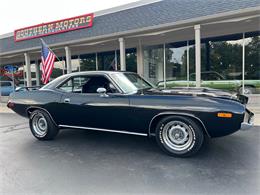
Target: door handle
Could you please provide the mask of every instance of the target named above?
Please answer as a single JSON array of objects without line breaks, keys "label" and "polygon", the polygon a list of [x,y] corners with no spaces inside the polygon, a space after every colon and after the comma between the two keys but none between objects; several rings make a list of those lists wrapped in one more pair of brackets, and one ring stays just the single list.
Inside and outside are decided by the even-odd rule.
[{"label": "door handle", "polygon": [[67,99],[64,99],[64,103],[70,103],[70,99],[69,98],[65,98]]}]

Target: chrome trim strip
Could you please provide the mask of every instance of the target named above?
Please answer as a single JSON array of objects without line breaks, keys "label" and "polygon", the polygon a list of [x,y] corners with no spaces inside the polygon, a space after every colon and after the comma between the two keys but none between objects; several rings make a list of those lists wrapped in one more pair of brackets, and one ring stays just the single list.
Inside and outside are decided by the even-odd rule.
[{"label": "chrome trim strip", "polygon": [[125,134],[137,135],[142,136],[147,136],[149,135],[144,133],[140,133],[125,131],[114,130],[106,129],[97,128],[87,127],[76,126],[64,125],[59,125],[59,127],[67,128],[82,129],[91,130],[98,131],[111,132]]},{"label": "chrome trim strip", "polygon": [[149,126],[149,130],[148,134],[151,135],[150,130],[151,132],[151,125],[154,119],[159,116],[164,115],[177,115],[188,116],[193,118],[199,121],[203,127],[205,131],[209,138],[211,137],[206,128],[203,122],[197,117],[191,114],[184,113],[172,112],[162,112],[164,113],[160,113],[154,116],[150,122]]}]

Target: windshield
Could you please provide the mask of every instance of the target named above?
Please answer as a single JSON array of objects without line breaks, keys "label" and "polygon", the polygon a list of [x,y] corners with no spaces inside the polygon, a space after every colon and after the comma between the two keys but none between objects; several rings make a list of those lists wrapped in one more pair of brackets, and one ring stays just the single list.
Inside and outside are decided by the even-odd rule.
[{"label": "windshield", "polygon": [[132,93],[137,91],[140,90],[155,88],[154,86],[145,80],[137,74],[133,73],[114,73],[112,74],[111,75],[112,79],[114,80],[125,93]]}]

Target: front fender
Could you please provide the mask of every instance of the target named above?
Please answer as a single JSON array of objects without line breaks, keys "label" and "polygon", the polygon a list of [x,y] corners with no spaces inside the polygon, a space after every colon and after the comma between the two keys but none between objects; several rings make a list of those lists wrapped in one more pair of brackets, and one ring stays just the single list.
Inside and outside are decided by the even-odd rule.
[{"label": "front fender", "polygon": [[159,120],[161,120],[162,117],[174,115],[177,116],[185,116],[193,119],[199,123],[203,129],[204,133],[209,137],[211,137],[207,129],[204,124],[199,118],[194,115],[189,113],[179,112],[164,112],[160,113],[154,116],[151,121],[150,121],[148,134],[150,137],[155,135],[155,131],[156,125]]}]

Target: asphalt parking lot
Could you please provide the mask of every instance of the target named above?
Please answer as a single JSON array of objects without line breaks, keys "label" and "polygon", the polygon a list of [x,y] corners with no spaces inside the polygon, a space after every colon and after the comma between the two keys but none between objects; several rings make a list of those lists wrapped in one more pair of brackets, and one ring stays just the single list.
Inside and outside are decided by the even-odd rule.
[{"label": "asphalt parking lot", "polygon": [[2,113],[0,117],[0,194],[89,194],[209,194],[260,194],[260,126],[245,132],[241,131],[223,138],[208,140],[203,149],[197,156],[185,159],[180,159],[167,156],[158,149],[155,143],[143,137],[100,132],[73,130],[63,130],[55,141],[42,142],[38,141],[31,135],[28,127],[27,120],[11,113]]}]

